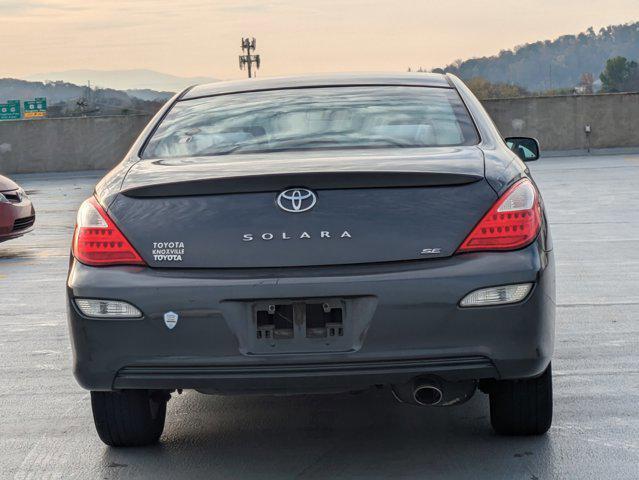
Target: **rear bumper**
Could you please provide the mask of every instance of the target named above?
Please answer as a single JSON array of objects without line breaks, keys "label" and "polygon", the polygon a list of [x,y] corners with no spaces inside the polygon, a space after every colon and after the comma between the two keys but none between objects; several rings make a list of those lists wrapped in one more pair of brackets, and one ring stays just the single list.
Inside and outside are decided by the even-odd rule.
[{"label": "rear bumper", "polygon": [[[135,388],[190,388],[212,392],[277,392],[351,390],[378,384],[402,383],[417,375],[434,374],[450,380],[532,377],[542,372],[550,361],[554,343],[554,268],[552,254],[536,243],[517,252],[469,254],[438,260],[388,265],[242,271],[157,270],[137,267],[92,268],[72,261],[68,282],[68,317],[74,354],[74,373],[81,386],[91,390]],[[252,354],[244,348],[249,322],[244,305],[256,300],[316,298],[321,297],[365,297],[371,300],[370,318],[362,330],[357,348],[344,352]],[[482,287],[534,281],[535,287],[527,299],[516,305],[465,309],[458,308],[458,301],[469,292]],[[133,303],[145,313],[139,320],[94,320],[83,317],[72,302],[73,297],[120,299]],[[162,315],[170,310],[179,314],[179,324],[171,331],[165,326]]]},{"label": "rear bumper", "polygon": [[118,372],[114,382],[114,388],[119,389],[145,388],[150,389],[180,388],[207,391],[253,393],[268,393],[357,390],[380,384],[402,384],[417,376],[429,374],[436,375],[451,381],[468,379],[495,378],[498,374],[496,368],[488,358],[478,356],[441,359],[430,359],[313,364],[245,366],[151,366],[125,367]]}]

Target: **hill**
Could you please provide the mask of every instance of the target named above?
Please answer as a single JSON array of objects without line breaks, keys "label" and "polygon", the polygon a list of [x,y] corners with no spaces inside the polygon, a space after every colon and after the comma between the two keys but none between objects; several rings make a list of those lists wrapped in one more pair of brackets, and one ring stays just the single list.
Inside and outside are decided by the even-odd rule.
[{"label": "hill", "polygon": [[37,82],[8,78],[1,78],[0,83],[0,103],[10,100],[29,100],[39,97],[46,97],[48,106],[48,116],[102,115],[136,113],[155,113],[171,94],[170,92],[158,92],[150,90],[126,91],[111,89],[90,88],[62,81],[48,82]]},{"label": "hill", "polygon": [[85,86],[89,80],[93,86],[122,90],[142,90],[147,89],[161,91],[176,92],[194,84],[210,83],[217,80],[209,77],[182,77],[144,69],[122,70],[95,70],[84,69],[80,70],[70,70],[35,74],[26,77],[27,80],[38,81],[62,81]]},{"label": "hill", "polygon": [[174,92],[159,91],[148,89],[128,89],[124,91],[132,97],[137,98],[141,100],[152,101],[166,101],[174,95]]},{"label": "hill", "polygon": [[596,79],[604,69],[607,59],[617,56],[622,56],[632,60],[639,59],[639,22],[621,25],[609,26],[596,32],[591,28],[577,35],[565,35],[553,40],[540,41],[515,47],[511,50],[504,50],[494,56],[470,59],[463,61],[459,60],[443,68],[433,70],[453,73],[465,80],[476,77],[482,77],[490,82],[514,84],[533,92],[553,89],[574,87],[579,84],[582,73],[591,73]]}]

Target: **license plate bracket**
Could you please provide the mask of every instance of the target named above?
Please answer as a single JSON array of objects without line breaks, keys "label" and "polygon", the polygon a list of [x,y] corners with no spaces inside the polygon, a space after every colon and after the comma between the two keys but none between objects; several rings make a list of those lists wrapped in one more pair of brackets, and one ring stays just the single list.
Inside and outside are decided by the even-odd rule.
[{"label": "license plate bracket", "polygon": [[352,351],[354,347],[353,342],[352,325],[349,319],[348,299],[323,298],[319,299],[258,301],[252,305],[252,317],[248,334],[249,349],[251,353],[305,353],[329,351]]}]

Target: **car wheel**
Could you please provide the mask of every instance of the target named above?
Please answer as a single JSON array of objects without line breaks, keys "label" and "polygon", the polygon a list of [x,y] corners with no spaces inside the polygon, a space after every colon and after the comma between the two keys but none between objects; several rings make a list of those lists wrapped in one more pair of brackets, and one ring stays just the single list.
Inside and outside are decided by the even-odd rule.
[{"label": "car wheel", "polygon": [[117,447],[152,445],[157,442],[163,431],[166,414],[166,405],[170,395],[164,392],[141,390],[129,390],[114,392],[91,392],[91,402],[95,426],[100,439],[107,445]]},{"label": "car wheel", "polygon": [[553,402],[551,365],[549,365],[542,375],[536,378],[515,380],[503,380],[494,382],[489,389],[490,405],[490,414],[492,427],[498,434],[507,435],[542,435],[550,428],[552,422]]}]

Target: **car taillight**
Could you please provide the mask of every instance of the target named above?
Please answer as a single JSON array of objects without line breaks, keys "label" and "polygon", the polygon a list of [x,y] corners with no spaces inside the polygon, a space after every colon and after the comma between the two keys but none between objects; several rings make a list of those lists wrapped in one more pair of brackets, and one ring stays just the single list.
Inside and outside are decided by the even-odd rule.
[{"label": "car taillight", "polygon": [[144,265],[146,264],[93,196],[82,204],[78,212],[72,247],[73,256],[82,263],[94,266],[123,265]]},{"label": "car taillight", "polygon": [[541,210],[538,193],[531,181],[527,179],[522,179],[508,189],[485,215],[458,249],[457,253],[494,250],[513,250],[521,248],[532,242],[538,234],[541,226]]}]

